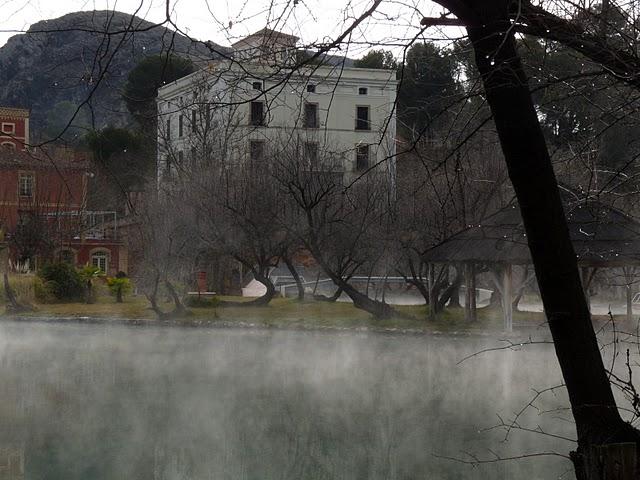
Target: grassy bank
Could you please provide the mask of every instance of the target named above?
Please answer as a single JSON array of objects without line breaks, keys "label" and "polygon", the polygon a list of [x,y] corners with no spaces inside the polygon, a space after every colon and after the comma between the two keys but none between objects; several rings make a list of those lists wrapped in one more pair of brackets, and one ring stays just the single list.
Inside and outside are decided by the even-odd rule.
[{"label": "grassy bank", "polygon": [[[463,309],[445,309],[434,322],[427,320],[427,310],[425,306],[400,306],[396,309],[409,317],[378,320],[349,303],[335,302],[321,302],[310,300],[301,302],[291,299],[276,298],[268,306],[258,307],[239,306],[212,308],[190,307],[191,316],[179,321],[189,322],[201,320],[224,322],[228,324],[239,323],[282,328],[382,328],[433,331],[502,331],[502,317],[500,311],[485,309],[478,310],[478,321],[473,323],[466,322]],[[100,297],[94,304],[71,303],[35,304],[35,311],[24,316],[38,316],[67,317],[84,316],[98,318],[121,318],[154,321],[156,317],[150,309],[146,298],[138,296],[126,298],[124,303],[118,304],[110,297]],[[544,323],[544,317],[541,313],[515,312],[514,322],[518,325],[536,326]],[[171,310],[172,304],[161,305],[167,311]],[[231,300],[242,301],[242,298],[222,297]]]}]

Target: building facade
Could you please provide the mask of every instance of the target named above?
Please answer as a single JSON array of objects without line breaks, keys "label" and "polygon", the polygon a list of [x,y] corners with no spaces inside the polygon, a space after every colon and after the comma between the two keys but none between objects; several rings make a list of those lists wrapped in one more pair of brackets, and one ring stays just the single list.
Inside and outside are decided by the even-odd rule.
[{"label": "building facade", "polygon": [[[45,262],[51,260],[63,260],[78,266],[92,264],[100,268],[104,273],[112,275],[121,270],[126,270],[127,259],[118,236],[115,212],[99,212],[86,210],[89,180],[91,174],[91,159],[88,153],[64,147],[26,148],[29,140],[27,136],[15,145],[0,148],[0,236],[9,247],[9,260],[14,269],[21,271],[35,270]],[[22,128],[28,133],[28,117],[24,117],[23,127],[16,126],[14,132],[22,132]],[[5,109],[0,106],[0,111],[19,109]]]},{"label": "building facade", "polygon": [[0,148],[14,150],[26,150],[26,145],[29,139],[29,111],[24,109],[4,107],[0,107]]},{"label": "building facade", "polygon": [[158,93],[159,126],[158,131],[158,180],[160,185],[178,172],[189,168],[190,161],[203,155],[220,156],[219,161],[240,162],[248,160],[260,163],[274,146],[294,144],[306,160],[310,171],[335,171],[349,179],[371,169],[388,174],[392,182],[395,177],[395,107],[397,82],[395,71],[346,67],[342,64],[308,65],[294,68],[301,54],[296,48],[297,37],[265,29],[234,44],[232,58],[210,63],[205,68],[161,88]]}]

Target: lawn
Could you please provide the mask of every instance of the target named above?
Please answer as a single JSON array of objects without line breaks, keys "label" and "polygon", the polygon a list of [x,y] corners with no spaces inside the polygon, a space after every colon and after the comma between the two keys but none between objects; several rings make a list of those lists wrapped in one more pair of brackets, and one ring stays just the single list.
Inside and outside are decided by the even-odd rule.
[{"label": "lawn", "polygon": [[[268,306],[256,307],[243,306],[225,307],[189,308],[191,315],[179,321],[186,324],[196,322],[218,322],[227,325],[252,325],[281,328],[370,328],[448,332],[455,331],[502,331],[502,318],[500,310],[478,309],[478,321],[471,323],[465,321],[463,309],[447,309],[438,315],[435,321],[427,321],[427,310],[425,306],[400,306],[396,308],[406,316],[385,320],[378,320],[349,303],[339,302],[322,302],[311,300],[299,301],[292,299],[276,298]],[[34,312],[23,315],[29,317],[82,317],[132,319],[154,321],[156,317],[150,309],[146,298],[139,296],[125,298],[125,303],[117,304],[112,297],[103,296],[92,304],[72,303],[36,304]],[[544,323],[544,317],[541,313],[514,312],[514,324],[535,326]],[[222,297],[223,299],[241,301],[245,299],[234,297]],[[161,307],[166,311],[171,311],[171,304],[165,304]]]}]

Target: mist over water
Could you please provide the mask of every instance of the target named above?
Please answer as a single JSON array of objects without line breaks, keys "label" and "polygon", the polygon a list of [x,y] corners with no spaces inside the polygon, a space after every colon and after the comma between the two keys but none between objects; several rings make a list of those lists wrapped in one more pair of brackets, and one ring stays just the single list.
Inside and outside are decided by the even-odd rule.
[{"label": "mist over water", "polygon": [[[473,467],[438,456],[466,458],[465,451],[487,460],[494,457],[491,451],[503,456],[555,451],[567,455],[573,443],[523,431],[514,431],[505,443],[503,430],[482,431],[499,422],[497,414],[508,420],[534,397],[532,388],[540,390],[560,383],[560,376],[551,345],[530,346],[521,351],[488,352],[457,365],[462,358],[481,349],[498,345],[497,339],[472,337],[393,336],[351,333],[345,334],[65,325],[7,323],[0,326],[0,478],[53,479],[439,479],[527,479],[574,478],[569,461],[558,457],[540,457]],[[568,406],[563,389],[537,403],[546,414],[531,409],[519,420],[521,425],[571,437],[575,435],[568,411],[555,409]]]}]

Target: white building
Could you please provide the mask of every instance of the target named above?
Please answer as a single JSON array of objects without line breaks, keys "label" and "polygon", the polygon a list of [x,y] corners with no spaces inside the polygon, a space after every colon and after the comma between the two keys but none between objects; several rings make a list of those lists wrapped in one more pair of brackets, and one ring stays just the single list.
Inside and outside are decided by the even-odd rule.
[{"label": "white building", "polygon": [[289,142],[294,136],[311,171],[339,171],[348,179],[378,164],[376,170],[389,174],[391,182],[395,181],[395,105],[397,84],[395,71],[346,67],[342,64],[294,67],[300,53],[296,48],[297,37],[265,29],[234,43],[229,58],[209,63],[207,67],[163,87],[158,91],[159,139],[158,176],[159,182],[188,167],[191,159],[200,158],[206,148],[221,161],[261,160],[272,145]]}]

